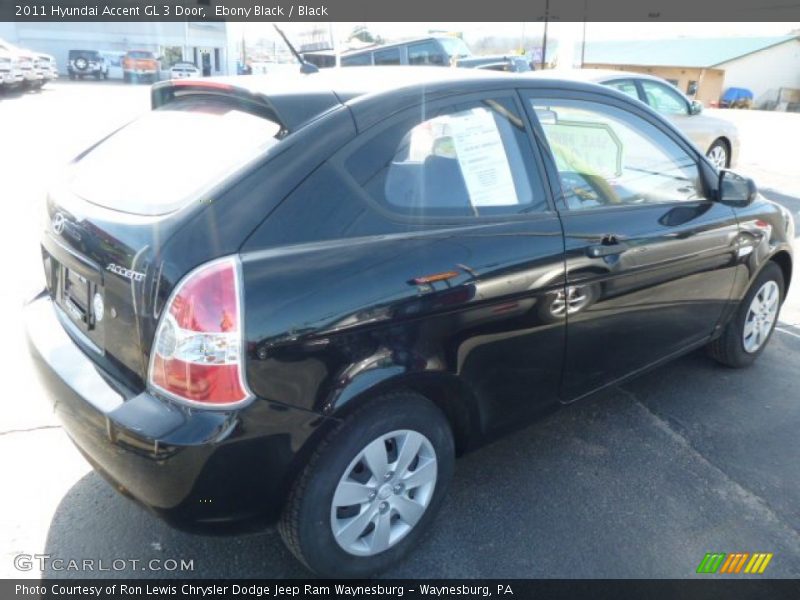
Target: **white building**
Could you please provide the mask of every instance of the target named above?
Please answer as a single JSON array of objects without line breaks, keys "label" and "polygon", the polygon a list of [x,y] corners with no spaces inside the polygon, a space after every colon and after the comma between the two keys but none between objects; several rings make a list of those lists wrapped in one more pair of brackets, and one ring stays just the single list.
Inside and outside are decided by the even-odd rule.
[{"label": "white building", "polygon": [[42,22],[0,22],[0,37],[18,46],[54,55],[61,73],[66,74],[69,49],[109,51],[121,53],[130,50],[144,50],[154,52],[156,56],[162,58],[162,69],[167,68],[176,60],[182,59],[194,63],[207,75],[236,74],[236,58],[235,49],[229,47],[226,23],[222,22],[68,22],[59,23]]},{"label": "white building", "polygon": [[752,90],[758,106],[767,105],[777,100],[779,91],[783,88],[796,90],[800,89],[800,37],[788,36],[784,38],[777,38],[774,43],[763,48],[740,56],[718,65],[725,73],[725,86],[748,88]]}]

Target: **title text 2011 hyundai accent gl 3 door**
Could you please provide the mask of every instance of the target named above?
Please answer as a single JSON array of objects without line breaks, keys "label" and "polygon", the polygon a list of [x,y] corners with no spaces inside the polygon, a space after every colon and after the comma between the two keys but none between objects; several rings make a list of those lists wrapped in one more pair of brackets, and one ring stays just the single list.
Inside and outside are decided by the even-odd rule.
[{"label": "title text 2011 hyundai accent gl 3 door", "polygon": [[[326,576],[366,576],[388,567],[417,545],[443,500],[457,454],[550,409],[703,343],[725,364],[745,366],[763,351],[790,280],[793,224],[786,211],[758,197],[750,181],[729,172],[721,176],[665,120],[613,90],[580,83],[524,80],[504,75],[408,68],[330,71],[283,83],[215,80],[168,82],[153,87],[154,111],[113,134],[75,160],[48,200],[49,223],[41,242],[48,288],[25,308],[31,348],[66,430],[93,465],[122,491],[178,526],[196,528],[231,523],[253,526],[276,520],[289,549],[311,570]],[[137,180],[126,167],[134,158],[165,178]],[[177,180],[171,174],[189,170],[196,176]]]}]

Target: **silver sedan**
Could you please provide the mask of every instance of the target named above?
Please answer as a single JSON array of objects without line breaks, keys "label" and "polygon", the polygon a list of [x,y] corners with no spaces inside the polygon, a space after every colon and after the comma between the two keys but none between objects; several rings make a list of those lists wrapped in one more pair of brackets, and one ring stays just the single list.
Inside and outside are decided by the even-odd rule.
[{"label": "silver sedan", "polygon": [[663,79],[645,74],[615,70],[597,69],[570,69],[572,70],[538,71],[528,76],[555,77],[594,82],[614,88],[643,102],[672,121],[709,159],[718,169],[735,167],[739,152],[739,135],[736,126],[725,120],[702,114],[703,107],[702,103],[688,98],[675,87]]}]

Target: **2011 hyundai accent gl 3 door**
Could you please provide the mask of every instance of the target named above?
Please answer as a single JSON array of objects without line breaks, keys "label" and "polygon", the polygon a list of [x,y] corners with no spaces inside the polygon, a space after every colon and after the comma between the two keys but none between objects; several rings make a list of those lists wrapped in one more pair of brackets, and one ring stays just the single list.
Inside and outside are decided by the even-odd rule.
[{"label": "2011 hyundai accent gl 3 door", "polygon": [[[549,409],[705,343],[723,364],[746,366],[764,349],[791,278],[793,224],[787,212],[757,195],[752,182],[729,172],[720,175],[666,120],[618,92],[590,84],[446,70],[368,68],[315,74],[293,81],[184,80],[153,86],[153,111],[78,156],[48,199],[49,225],[41,236],[47,288],[25,308],[30,346],[66,430],[91,463],[121,490],[178,527],[199,528],[234,522],[256,527],[275,520],[289,548],[311,570],[325,576],[367,576],[391,565],[417,544],[444,499],[456,455]],[[131,156],[148,172],[165,172],[164,179],[130,177]],[[178,160],[193,177],[172,178]]]}]

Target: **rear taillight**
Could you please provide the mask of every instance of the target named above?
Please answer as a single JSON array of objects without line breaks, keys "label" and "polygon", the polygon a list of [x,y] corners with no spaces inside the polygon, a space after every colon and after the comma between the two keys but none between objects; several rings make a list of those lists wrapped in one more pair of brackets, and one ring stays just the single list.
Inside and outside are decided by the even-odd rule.
[{"label": "rear taillight", "polygon": [[243,358],[242,313],[238,259],[230,257],[211,262],[192,271],[176,288],[164,309],[153,343],[148,380],[153,390],[180,401],[216,406],[224,406],[241,403],[251,397],[244,379]]}]

